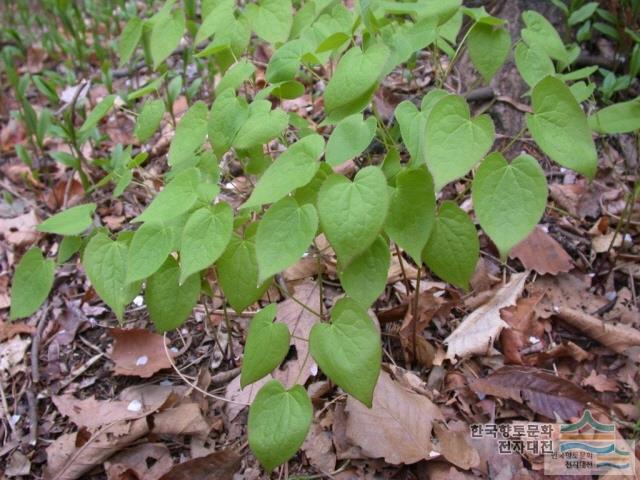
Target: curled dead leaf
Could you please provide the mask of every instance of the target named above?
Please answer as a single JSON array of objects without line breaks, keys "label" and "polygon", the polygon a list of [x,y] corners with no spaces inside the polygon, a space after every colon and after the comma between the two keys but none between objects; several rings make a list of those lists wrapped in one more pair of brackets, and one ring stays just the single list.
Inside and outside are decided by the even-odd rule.
[{"label": "curled dead leaf", "polygon": [[493,343],[503,329],[509,325],[499,316],[501,309],[514,305],[521,294],[529,271],[512,275],[510,282],[498,289],[490,300],[468,315],[452,333],[444,340],[447,345],[447,358],[451,360],[475,354],[481,355],[486,354],[493,350]]},{"label": "curled dead leaf", "polygon": [[571,382],[542,370],[530,367],[514,366],[507,366],[501,368],[487,377],[478,379],[469,386],[477,393],[515,400],[520,403],[524,403],[535,412],[551,419],[560,418],[566,421],[580,417],[586,408],[598,409],[604,413],[608,410],[595,399],[595,398]]},{"label": "curled dead leaf", "polygon": [[640,331],[632,326],[617,324],[606,323],[595,317],[578,310],[564,307],[557,308],[557,315],[560,319],[617,353],[624,354],[637,361],[640,360]]}]

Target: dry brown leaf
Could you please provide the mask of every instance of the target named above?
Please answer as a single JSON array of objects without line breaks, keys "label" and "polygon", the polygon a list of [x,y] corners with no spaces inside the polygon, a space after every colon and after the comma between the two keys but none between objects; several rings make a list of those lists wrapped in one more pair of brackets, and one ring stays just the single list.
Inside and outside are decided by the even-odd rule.
[{"label": "dry brown leaf", "polygon": [[617,353],[624,354],[637,361],[640,359],[640,331],[633,327],[627,325],[606,323],[595,317],[578,310],[564,307],[559,307],[556,313],[559,318],[573,327]]},{"label": "dry brown leaf", "polygon": [[538,314],[544,318],[548,318],[556,313],[558,307],[566,307],[589,311],[596,311],[608,303],[606,299],[595,295],[589,291],[591,284],[591,277],[586,275],[573,272],[569,274],[560,274],[556,276],[547,275],[538,277],[533,284],[528,287],[529,293],[542,292],[546,294],[537,306]]},{"label": "dry brown leaf", "polygon": [[583,219],[586,217],[597,218],[600,214],[600,204],[599,200],[603,189],[594,182],[589,183],[584,180],[580,180],[574,184],[553,184],[549,186],[550,197],[561,207],[573,215]]},{"label": "dry brown leaf", "polygon": [[40,222],[32,209],[27,213],[11,218],[0,218],[0,234],[11,244],[18,246],[29,246],[37,241],[41,235],[36,229],[36,225]]},{"label": "dry brown leaf", "polygon": [[333,447],[332,437],[330,432],[324,430],[318,423],[314,422],[311,427],[309,432],[301,448],[312,466],[325,474],[329,474],[335,470],[336,464],[336,454]]},{"label": "dry brown leaf", "polygon": [[144,378],[150,377],[161,369],[171,368],[171,364],[165,352],[165,340],[162,336],[144,329],[126,329],[114,328],[109,331],[115,341],[113,347],[111,358],[115,365],[114,374],[119,375],[136,376]]},{"label": "dry brown leaf", "polygon": [[160,480],[232,480],[241,463],[242,457],[234,451],[229,449],[212,453],[206,456],[190,460],[175,466],[168,472],[162,476]]},{"label": "dry brown leaf", "polygon": [[31,337],[25,337],[15,336],[12,338],[0,343],[0,375],[8,375],[9,378],[18,373],[26,370],[25,362],[27,349],[31,343]]},{"label": "dry brown leaf", "polygon": [[433,461],[431,462],[423,462],[418,467],[418,478],[422,479],[437,480],[474,480],[479,478],[470,473],[460,471],[450,464],[446,462]]},{"label": "dry brown leaf", "polygon": [[542,365],[551,360],[561,358],[572,358],[578,362],[582,362],[590,359],[592,355],[573,342],[568,341],[552,347],[548,351],[533,355],[530,364],[533,365]]},{"label": "dry brown leaf", "polygon": [[602,374],[598,374],[595,370],[592,370],[589,376],[581,381],[582,386],[589,386],[598,392],[615,392],[619,391],[619,389],[617,381]]},{"label": "dry brown leaf", "polygon": [[75,480],[82,477],[86,473],[97,465],[101,464],[115,453],[127,447],[150,432],[146,418],[141,418],[136,420],[119,422],[111,425],[107,424],[103,429],[91,436],[84,430],[74,433],[64,434],[57,438],[46,450],[48,459],[44,475],[44,480]]},{"label": "dry brown leaf", "polygon": [[562,272],[569,272],[573,267],[572,259],[560,244],[540,226],[537,226],[531,234],[512,249],[509,255],[510,258],[517,258],[527,270],[533,270],[542,275],[546,274],[555,275]]},{"label": "dry brown leaf", "polygon": [[240,374],[227,385],[225,392],[225,398],[235,403],[225,403],[226,412],[231,422],[247,407],[243,404],[251,404],[261,387],[274,377],[269,375],[249,385],[247,385],[243,390],[240,385]]},{"label": "dry brown leaf", "polygon": [[551,419],[558,417],[566,421],[580,417],[586,408],[595,408],[603,411],[607,411],[595,398],[571,382],[542,370],[530,367],[514,366],[507,366],[501,368],[487,377],[478,379],[470,385],[475,392],[502,398],[509,398],[520,403],[524,403],[535,412]]},{"label": "dry brown leaf", "polygon": [[71,180],[65,179],[60,180],[50,189],[45,191],[42,195],[43,200],[49,209],[53,212],[57,212],[65,207],[65,198],[66,200],[66,208],[79,204],[84,198],[85,193],[81,183],[73,177]]},{"label": "dry brown leaf", "polygon": [[537,349],[537,351],[542,350],[545,330],[543,324],[537,316],[535,308],[544,294],[539,293],[531,297],[518,299],[516,306],[503,309],[501,313],[501,318],[508,324],[510,328],[502,330],[500,337],[500,344],[504,355],[506,363],[525,364],[531,364],[529,359],[523,356],[527,350]]},{"label": "dry brown leaf", "polygon": [[11,117],[7,123],[0,129],[0,151],[5,152],[9,152],[14,150],[16,144],[22,144],[26,137],[26,130],[24,122],[23,122],[16,118]]},{"label": "dry brown leaf", "polygon": [[[309,349],[308,342],[301,339],[307,339],[314,324],[318,322],[319,318],[294,300],[289,298],[277,305],[277,321],[284,323],[288,326],[291,336],[291,343],[295,348],[296,356],[284,364],[280,369],[276,369],[272,376],[288,388],[297,383],[304,385],[312,373],[313,363],[308,355]],[[297,286],[291,293],[299,302],[316,312],[320,312],[320,299],[318,283],[313,280],[309,280]]]},{"label": "dry brown leaf", "polygon": [[435,349],[422,334],[435,315],[446,317],[454,306],[453,302],[448,301],[444,296],[444,292],[438,290],[432,289],[419,293],[418,312],[417,320],[414,313],[415,292],[410,301],[404,319],[399,331],[399,335],[405,359],[405,363],[409,364],[415,361],[429,369],[432,365],[435,354]]},{"label": "dry brown leaf", "polygon": [[163,435],[202,435],[208,433],[210,428],[209,424],[202,414],[199,405],[195,403],[181,403],[175,407],[160,412],[153,417],[153,426],[152,430],[154,434]]},{"label": "dry brown leaf", "polygon": [[493,343],[503,329],[509,325],[500,317],[500,310],[506,307],[514,305],[521,294],[529,272],[524,272],[512,275],[510,282],[498,289],[492,299],[467,316],[445,341],[448,346],[447,351],[447,358],[451,360],[475,354],[483,355],[489,353],[493,348]]},{"label": "dry brown leaf", "polygon": [[19,334],[34,334],[35,329],[32,325],[28,325],[22,322],[17,322],[7,323],[1,320],[0,321],[0,342],[4,341],[13,337]]},{"label": "dry brown leaf", "polygon": [[139,417],[146,412],[150,413],[154,410],[153,406],[145,406],[139,403],[133,403],[128,401],[116,400],[98,400],[94,397],[79,399],[67,394],[68,395],[56,396],[52,397],[53,402],[57,408],[61,415],[69,417],[72,422],[79,427],[84,427],[90,430],[97,429],[103,425],[119,421],[131,420]]},{"label": "dry brown leaf", "polygon": [[323,271],[323,265],[318,263],[317,259],[312,256],[307,256],[301,258],[298,262],[284,270],[282,274],[287,283],[294,285]]},{"label": "dry brown leaf", "polygon": [[432,422],[443,418],[439,408],[426,397],[409,391],[393,380],[389,374],[382,370],[375,389],[372,408],[369,409],[357,400],[349,396],[347,400],[346,410],[347,414],[346,436],[351,443],[359,447],[364,455],[373,458],[382,457],[389,464],[412,464],[424,459],[428,459],[434,454],[431,442]]},{"label": "dry brown leaf", "polygon": [[478,453],[471,443],[471,437],[468,426],[464,425],[462,429],[450,429],[440,422],[434,422],[434,431],[438,442],[437,447],[437,451],[447,459],[451,463],[460,468],[466,470],[479,466],[480,458]]},{"label": "dry brown leaf", "polygon": [[25,455],[19,450],[14,450],[10,456],[5,466],[4,475],[9,478],[14,477],[19,477],[28,476],[31,471],[31,463],[26,455]]},{"label": "dry brown leaf", "polygon": [[158,443],[144,443],[117,453],[104,463],[107,480],[130,480],[134,479],[145,480],[157,480],[171,469],[173,465],[173,461],[169,450],[164,444]]}]

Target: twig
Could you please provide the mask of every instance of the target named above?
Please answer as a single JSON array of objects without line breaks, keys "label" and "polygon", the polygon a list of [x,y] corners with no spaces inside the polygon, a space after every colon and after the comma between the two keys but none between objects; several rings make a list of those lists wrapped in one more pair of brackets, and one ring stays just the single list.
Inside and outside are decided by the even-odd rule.
[{"label": "twig", "polygon": [[37,444],[38,430],[37,397],[30,387],[26,392],[28,404],[29,430],[29,444],[34,447]]},{"label": "twig", "polygon": [[204,390],[192,382],[179,370],[177,366],[173,361],[173,359],[168,349],[166,332],[163,335],[165,341],[164,346],[165,353],[169,362],[176,373],[182,380],[184,382],[192,388],[197,391],[204,395],[217,400],[237,405],[245,406],[249,406],[251,404],[244,402],[240,402],[223,397],[212,394]]},{"label": "twig", "polygon": [[31,375],[33,384],[37,384],[40,380],[39,373],[39,349],[42,335],[45,325],[45,321],[49,306],[48,301],[46,301],[41,311],[40,317],[38,320],[36,331],[31,346]]},{"label": "twig", "polygon": [[5,378],[4,375],[0,375],[0,398],[2,403],[2,407],[5,418],[11,429],[13,432],[15,429],[13,423],[9,415],[9,409],[4,388],[4,382]]},{"label": "twig", "polygon": [[85,373],[88,369],[105,355],[104,353],[98,353],[92,357],[87,361],[77,368],[71,372],[68,378],[61,382],[60,386],[60,390],[65,388],[81,375]]},{"label": "twig", "polygon": [[215,386],[223,385],[234,378],[241,373],[242,367],[237,367],[230,370],[218,373],[211,377],[211,384]]}]

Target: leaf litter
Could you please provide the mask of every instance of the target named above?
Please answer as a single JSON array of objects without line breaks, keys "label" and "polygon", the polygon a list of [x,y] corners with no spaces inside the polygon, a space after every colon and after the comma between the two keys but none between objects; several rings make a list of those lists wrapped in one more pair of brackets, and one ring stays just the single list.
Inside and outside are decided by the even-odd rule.
[{"label": "leaf litter", "polygon": [[[407,256],[394,251],[385,290],[372,308],[383,333],[384,363],[371,411],[319,376],[303,340],[318,318],[300,306],[293,297],[319,312],[326,311],[341,292],[335,289],[336,259],[321,237],[316,240],[324,261],[321,266],[307,258],[284,273],[288,294],[273,289],[258,305],[278,301],[278,320],[286,323],[293,334],[289,355],[273,375],[288,384],[313,382],[316,417],[302,452],[289,463],[289,474],[318,474],[340,478],[372,478],[412,475],[422,478],[537,478],[530,461],[519,455],[496,455],[495,446],[470,439],[469,424],[516,418],[535,421],[576,419],[587,406],[620,423],[628,436],[638,418],[640,327],[637,297],[639,248],[616,230],[624,208],[621,170],[622,154],[608,152],[604,169],[592,185],[557,170],[550,171],[550,208],[535,231],[512,250],[508,263],[497,262],[491,241],[482,236],[483,258],[470,292],[452,291],[437,278],[423,271],[420,285],[415,284],[417,269]],[[260,478],[256,460],[246,453],[246,409],[262,383],[240,389],[237,369],[248,318],[233,314],[234,325],[222,345],[219,328],[222,311],[208,312],[199,305],[183,328],[166,336],[172,359],[166,357],[164,336],[152,332],[148,320],[133,307],[128,310],[124,329],[112,329],[117,323],[92,292],[73,258],[58,275],[50,310],[20,322],[8,324],[9,290],[4,280],[25,250],[39,242],[48,256],[55,257],[60,245],[34,229],[43,214],[82,202],[81,182],[57,172],[59,180],[48,186],[15,159],[13,146],[25,139],[19,123],[12,120],[2,130],[0,148],[11,156],[3,166],[3,182],[15,198],[12,206],[0,199],[0,268],[0,332],[0,378],[7,403],[1,431],[6,441],[0,451],[7,476],[34,475],[60,479],[73,478],[145,479]],[[395,93],[414,95],[428,82],[430,73],[419,60],[415,70],[422,77],[408,83],[394,72],[374,102],[387,117],[398,102]],[[113,232],[121,231],[124,221],[137,215],[128,204],[105,198],[98,216]],[[116,112],[106,119],[107,147],[130,141],[132,122]],[[320,106],[308,95],[284,105],[311,119]],[[29,48],[28,69],[37,73],[49,59]],[[151,187],[161,166],[153,161],[140,180]],[[151,147],[156,154],[169,146],[159,137]],[[167,117],[161,126],[165,138],[174,131]],[[186,98],[178,98],[177,118],[186,110]],[[243,198],[233,190],[229,203],[240,205]],[[208,446],[192,457],[197,441]],[[221,361],[208,373],[214,353]],[[628,232],[637,241],[637,222]],[[363,159],[354,159],[347,168],[355,169]],[[320,283],[327,306],[320,303]],[[187,376],[187,385],[173,369]],[[413,309],[417,289],[418,312]],[[70,300],[79,312],[70,312]],[[33,381],[34,368],[41,376]]]}]

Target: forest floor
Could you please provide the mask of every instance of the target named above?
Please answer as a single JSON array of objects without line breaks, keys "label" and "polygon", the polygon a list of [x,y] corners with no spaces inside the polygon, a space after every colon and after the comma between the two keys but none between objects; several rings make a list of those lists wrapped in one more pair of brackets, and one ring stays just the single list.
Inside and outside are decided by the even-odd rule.
[{"label": "forest floor", "polygon": [[[481,258],[468,293],[456,289],[416,267],[407,257],[394,255],[385,291],[372,308],[383,337],[383,370],[374,398],[374,410],[367,410],[311,368],[303,374],[315,407],[314,422],[300,453],[275,475],[285,478],[518,479],[543,478],[541,457],[531,451],[500,453],[497,438],[471,438],[471,424],[538,425],[555,422],[553,410],[575,420],[588,408],[603,421],[613,421],[625,439],[640,436],[640,316],[638,305],[640,270],[640,208],[625,201],[639,173],[638,137],[622,135],[599,141],[599,170],[591,184],[550,162],[542,160],[550,188],[548,208],[534,233],[514,249],[506,263],[502,263],[488,237],[481,236]],[[6,84],[0,98],[0,187],[5,195],[0,201],[0,379],[3,416],[0,422],[0,468],[6,478],[177,479],[267,478],[246,445],[247,406],[260,384],[240,390],[239,374],[247,326],[256,308],[237,314],[228,309],[231,331],[226,327],[224,306],[217,292],[206,307],[199,303],[186,325],[164,337],[154,332],[140,297],[127,309],[122,326],[96,295],[76,259],[59,268],[51,296],[37,314],[23,322],[8,322],[11,275],[17,259],[36,242],[53,256],[59,247],[57,238],[36,232],[37,223],[62,207],[84,202],[85,196],[79,180],[60,164],[42,160],[38,177],[15,156],[15,145],[25,141],[24,127],[8,115],[17,105]],[[543,159],[530,137],[512,141],[528,108],[519,97],[526,89],[509,62],[488,89],[479,89],[470,99],[473,113],[489,112],[498,128],[497,148],[508,146],[507,154],[527,153]],[[318,271],[322,276],[325,302],[339,296],[335,257],[326,249],[321,263],[305,258],[282,275],[288,289],[311,306],[318,303]],[[394,72],[374,100],[381,117],[390,122],[395,107],[401,100],[421,98],[434,79],[427,61],[418,63],[410,77]],[[98,190],[94,195],[99,219],[115,233],[151,199],[143,188],[125,202]],[[270,302],[279,301],[279,319],[303,337],[315,320],[304,309],[273,287],[266,293]],[[132,116],[116,110],[103,122],[109,139],[100,152],[86,151],[89,158],[105,155],[115,144],[135,144]],[[166,167],[164,156],[173,130],[168,120],[151,144],[151,157],[139,182],[152,182]],[[473,328],[461,333],[455,348],[475,355],[457,363],[449,358],[443,340],[471,315]],[[222,192],[234,208],[242,202],[251,185],[240,172]],[[457,65],[448,88],[462,93],[475,77],[465,57]],[[295,341],[295,349],[276,375],[296,375],[306,354],[306,343]],[[308,94],[280,106],[312,119],[316,113],[313,98]],[[38,45],[33,45],[23,71],[52,66]],[[516,24],[525,2],[508,2],[500,14]],[[470,193],[450,187],[442,196],[461,197],[463,209],[471,210]],[[88,93],[90,100],[105,96],[105,87],[96,83]],[[178,118],[188,106],[183,96],[173,106]],[[419,461],[429,447],[434,458]],[[630,220],[622,229],[621,220],[631,210]],[[357,159],[343,166],[346,172],[357,164]],[[382,160],[374,145],[369,155]],[[61,145],[47,144],[52,152]]]}]

